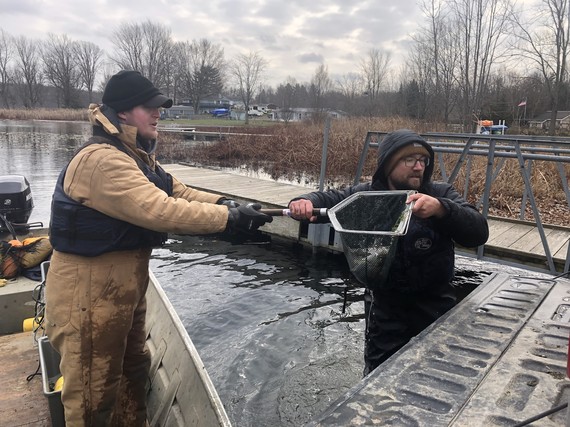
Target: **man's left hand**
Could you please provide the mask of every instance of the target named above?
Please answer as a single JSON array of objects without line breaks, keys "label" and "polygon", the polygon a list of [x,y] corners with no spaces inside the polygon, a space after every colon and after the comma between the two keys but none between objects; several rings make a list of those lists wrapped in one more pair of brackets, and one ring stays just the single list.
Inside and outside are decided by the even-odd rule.
[{"label": "man's left hand", "polygon": [[438,199],[428,195],[420,193],[416,193],[409,196],[406,203],[410,203],[413,201],[415,202],[411,212],[418,217],[423,219],[431,217],[442,218],[447,214],[447,210],[445,208]]}]

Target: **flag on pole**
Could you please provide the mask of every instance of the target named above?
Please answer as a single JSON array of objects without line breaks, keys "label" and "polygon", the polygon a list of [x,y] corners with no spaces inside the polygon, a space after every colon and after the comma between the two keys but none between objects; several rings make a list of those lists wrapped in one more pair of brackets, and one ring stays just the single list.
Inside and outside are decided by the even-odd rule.
[{"label": "flag on pole", "polygon": [[526,106],[526,102],[527,104],[526,100],[522,101],[518,104],[518,107]]}]

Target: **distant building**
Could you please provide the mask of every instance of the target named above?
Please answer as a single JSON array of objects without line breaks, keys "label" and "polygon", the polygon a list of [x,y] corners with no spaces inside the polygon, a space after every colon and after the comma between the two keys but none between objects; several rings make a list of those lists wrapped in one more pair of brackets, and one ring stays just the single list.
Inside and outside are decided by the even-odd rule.
[{"label": "distant building", "polygon": [[348,114],[340,110],[308,108],[289,108],[287,109],[278,109],[272,112],[272,119],[282,121],[297,121],[310,120],[319,115],[325,115],[335,119],[347,118]]},{"label": "distant building", "polygon": [[[258,118],[272,119],[273,113],[279,107],[274,104],[251,104],[247,112],[248,117],[253,118],[257,117]],[[240,101],[234,103],[231,109],[231,113],[230,118],[236,120],[245,120],[245,105]]]},{"label": "distant building", "polygon": [[194,116],[194,112],[193,107],[185,105],[174,105],[168,109],[163,109],[161,112],[161,119],[190,119]]},{"label": "distant building", "polygon": [[[199,106],[199,110],[196,114],[208,114],[212,111],[216,109],[225,108],[230,109],[234,105],[233,101],[220,95],[217,99],[206,99],[200,100]],[[193,107],[192,100],[188,99],[181,101],[181,105]]]},{"label": "distant building", "polygon": [[[548,111],[528,121],[529,128],[548,130],[550,126],[551,116],[551,111]],[[556,129],[570,129],[570,111],[558,111],[556,119]]]}]

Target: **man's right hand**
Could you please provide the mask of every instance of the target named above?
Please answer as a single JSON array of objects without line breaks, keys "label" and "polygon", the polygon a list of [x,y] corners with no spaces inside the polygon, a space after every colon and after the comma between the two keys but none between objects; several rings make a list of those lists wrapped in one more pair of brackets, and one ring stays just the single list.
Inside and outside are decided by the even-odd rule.
[{"label": "man's right hand", "polygon": [[233,232],[251,232],[256,230],[261,226],[267,223],[271,223],[274,217],[258,212],[262,205],[256,203],[256,204],[241,205],[235,208],[228,208],[229,211],[227,227],[228,231]]},{"label": "man's right hand", "polygon": [[288,207],[290,211],[291,217],[298,220],[303,220],[307,219],[313,222],[317,220],[317,216],[313,216],[313,211],[314,207],[311,201],[307,199],[298,199],[290,202]]}]

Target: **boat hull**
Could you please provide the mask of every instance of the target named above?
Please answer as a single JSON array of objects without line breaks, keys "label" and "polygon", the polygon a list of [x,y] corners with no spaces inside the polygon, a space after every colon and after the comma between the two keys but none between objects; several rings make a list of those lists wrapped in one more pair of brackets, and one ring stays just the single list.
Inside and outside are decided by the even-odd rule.
[{"label": "boat hull", "polygon": [[148,395],[148,418],[151,426],[231,426],[230,422],[220,399],[201,359],[194,345],[174,309],[154,275],[150,272],[151,279],[147,295],[147,326],[148,330],[147,343],[151,353],[150,388]]},{"label": "boat hull", "polygon": [[[172,305],[154,274],[150,271],[150,280],[147,292],[147,344],[151,354],[150,383],[147,402],[149,426],[232,426],[215,388],[195,347]],[[4,339],[9,339],[9,335],[21,337],[24,320],[35,317],[39,282],[19,276],[0,288],[0,335],[5,335]],[[52,422],[62,418],[60,414],[61,407],[60,394],[44,388],[44,394],[48,399]],[[56,377],[60,374],[56,365],[47,363],[43,368],[45,377]],[[37,342],[30,336],[29,345],[38,347],[35,352],[42,356]],[[33,231],[34,236],[47,235],[47,229]],[[43,334],[43,330],[39,328],[34,335],[38,341]],[[44,358],[47,354],[45,344],[42,348]],[[22,410],[27,403],[22,401]]]}]

